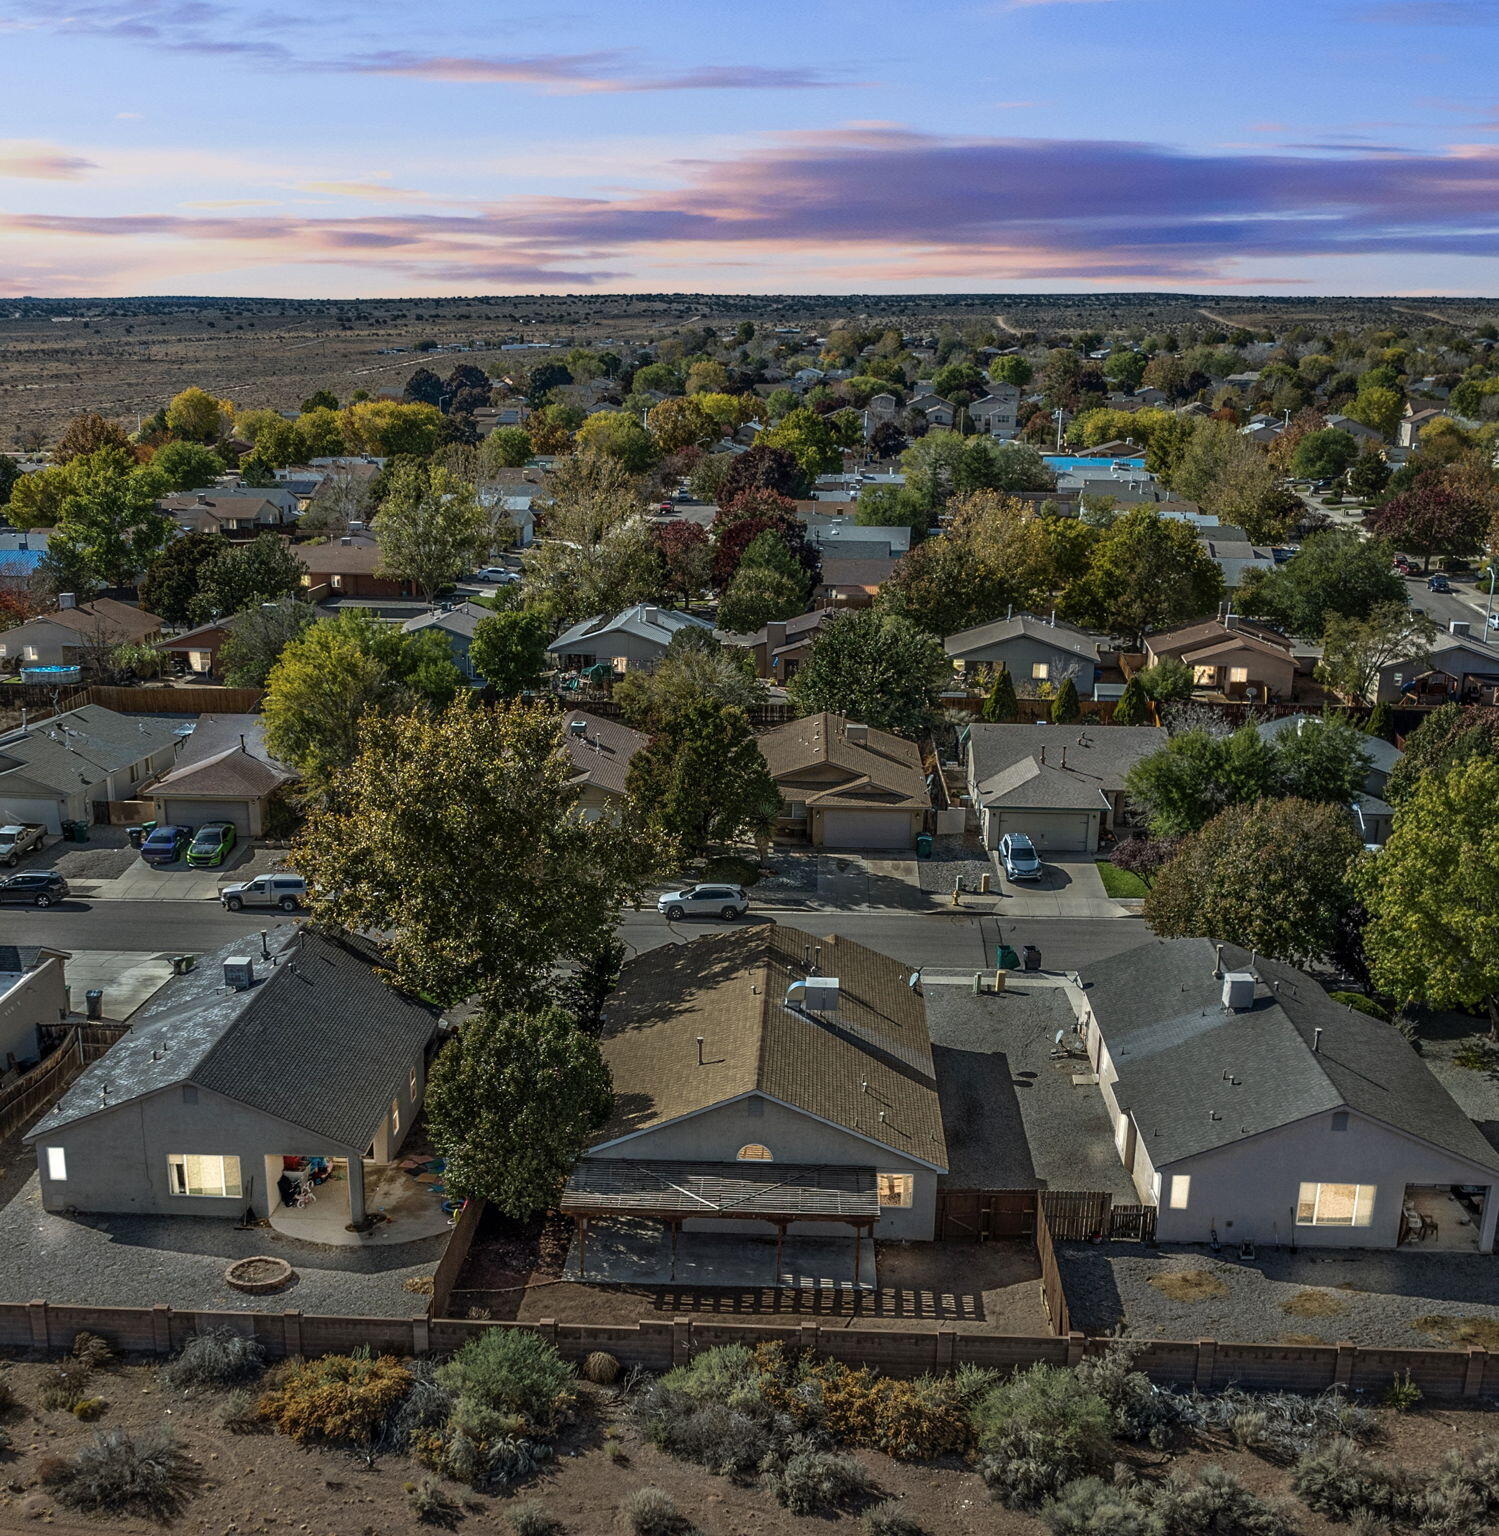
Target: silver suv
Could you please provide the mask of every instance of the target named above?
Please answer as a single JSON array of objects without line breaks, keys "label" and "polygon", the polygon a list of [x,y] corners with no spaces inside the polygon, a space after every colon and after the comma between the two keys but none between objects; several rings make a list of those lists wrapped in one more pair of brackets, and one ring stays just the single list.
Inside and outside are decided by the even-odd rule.
[{"label": "silver suv", "polygon": [[1042,875],[1042,864],[1034,846],[1026,834],[1012,833],[1002,837],[999,847],[1000,859],[1006,876],[1011,880],[1040,879]]},{"label": "silver suv", "polygon": [[275,906],[286,912],[298,910],[304,903],[307,889],[305,879],[296,875],[279,873],[261,876],[249,881],[223,887],[220,892],[221,901],[228,910],[236,912],[247,906]]},{"label": "silver suv", "polygon": [[658,898],[657,909],[671,921],[676,921],[686,916],[715,916],[728,920],[742,916],[748,909],[749,903],[747,895],[742,887],[735,885],[704,883],[665,892]]}]

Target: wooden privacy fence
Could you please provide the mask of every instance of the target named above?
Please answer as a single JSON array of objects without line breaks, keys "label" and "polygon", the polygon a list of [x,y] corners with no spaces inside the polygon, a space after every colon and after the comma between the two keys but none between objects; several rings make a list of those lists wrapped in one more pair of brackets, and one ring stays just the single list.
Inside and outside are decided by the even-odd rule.
[{"label": "wooden privacy fence", "polygon": [[465,1265],[486,1206],[486,1201],[471,1199],[463,1208],[434,1274],[432,1295],[428,1310],[429,1317],[442,1318],[448,1311],[453,1291]]},{"label": "wooden privacy fence", "polygon": [[0,1140],[26,1127],[54,1102],[89,1063],[99,1058],[124,1032],[123,1028],[87,1024],[67,1027],[49,1054],[33,1068],[0,1091]]},{"label": "wooden privacy fence", "polygon": [[233,688],[209,685],[150,687],[120,687],[91,685],[84,692],[86,702],[124,713],[172,714],[253,713],[259,708],[263,690],[252,688]]},{"label": "wooden privacy fence", "polygon": [[[804,1324],[788,1327],[758,1326],[680,1317],[613,1326],[563,1323],[548,1319],[519,1323],[416,1317],[397,1319],[262,1312],[71,1306],[40,1301],[0,1303],[0,1348],[66,1350],[80,1330],[98,1334],[119,1351],[166,1355],[203,1330],[227,1329],[257,1340],[272,1357],[349,1352],[359,1347],[401,1355],[451,1352],[489,1328],[525,1329],[549,1340],[568,1361],[580,1362],[593,1351],[607,1351],[628,1368],[665,1371],[716,1345],[775,1343],[904,1378],[951,1370],[965,1364],[1015,1371],[1039,1363],[1070,1367],[1113,1343],[1072,1332],[1056,1337],[1021,1337],[939,1330],[908,1332]],[[1159,1384],[1208,1391],[1235,1385],[1250,1389],[1315,1392],[1333,1388],[1379,1392],[1405,1370],[1424,1394],[1435,1399],[1499,1396],[1499,1357],[1482,1349],[1446,1350],[1139,1340],[1136,1366]]]},{"label": "wooden privacy fence", "polygon": [[1035,1224],[1035,1248],[1041,1272],[1041,1286],[1044,1304],[1053,1330],[1059,1337],[1071,1334],[1070,1317],[1060,1265],[1056,1254],[1048,1211],[1038,1205]]},{"label": "wooden privacy fence", "polygon": [[1030,1237],[1035,1231],[1038,1205],[1046,1208],[1053,1238],[1060,1240],[1086,1240],[1097,1237],[1153,1241],[1155,1234],[1155,1207],[1136,1205],[1113,1205],[1110,1194],[1092,1191],[943,1189],[937,1195],[936,1237],[941,1241],[982,1241],[990,1239]]}]

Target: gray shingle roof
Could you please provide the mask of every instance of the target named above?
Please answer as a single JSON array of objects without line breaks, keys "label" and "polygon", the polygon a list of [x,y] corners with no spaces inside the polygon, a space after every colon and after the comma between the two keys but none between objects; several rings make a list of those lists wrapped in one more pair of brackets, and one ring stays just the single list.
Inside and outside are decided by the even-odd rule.
[{"label": "gray shingle roof", "polygon": [[680,629],[696,626],[711,632],[713,626],[697,616],[673,609],[645,604],[635,604],[613,616],[599,615],[575,625],[556,638],[547,649],[553,654],[559,654],[572,647],[599,640],[610,634],[623,633],[658,643],[664,648]]},{"label": "gray shingle roof", "polygon": [[86,705],[0,737],[0,789],[19,788],[23,781],[62,795],[105,781],[111,774],[130,767],[171,744],[181,722],[150,716],[121,714],[97,705]]},{"label": "gray shingle roof", "polygon": [[1167,732],[1155,726],[1055,726],[977,723],[969,728],[969,744],[979,805],[1024,809],[1072,808],[1100,809],[1104,796],[1122,791],[1126,775],[1135,762],[1166,745]]},{"label": "gray shingle roof", "polygon": [[1225,970],[1253,970],[1260,979],[1252,1008],[1236,1013],[1222,1008],[1222,981],[1215,976],[1215,945],[1207,939],[1160,940],[1118,956],[1088,975],[1088,1000],[1119,1075],[1115,1098],[1136,1120],[1143,1148],[1157,1168],[1335,1109],[1348,1108],[1489,1170],[1499,1170],[1499,1156],[1396,1029],[1331,1000],[1315,979],[1287,965],[1252,956],[1232,945],[1222,947]]},{"label": "gray shingle roof", "polygon": [[[26,1133],[26,1141],[179,1083],[193,1083],[360,1152],[367,1146],[411,1060],[433,1035],[437,1012],[395,990],[380,979],[378,951],[358,940],[336,940],[306,928],[283,926],[270,931],[271,963],[252,940],[238,939],[201,958],[193,972],[171,979],[134,1018],[129,1032],[74,1082],[54,1108]],[[252,955],[259,981],[245,992],[228,989],[222,975],[226,958]]]},{"label": "gray shingle roof", "polygon": [[1020,614],[1010,618],[972,627],[947,637],[943,644],[949,657],[960,658],[972,652],[1024,636],[1095,663],[1098,659],[1099,646],[1091,636],[1066,624],[1053,624],[1029,614]]}]

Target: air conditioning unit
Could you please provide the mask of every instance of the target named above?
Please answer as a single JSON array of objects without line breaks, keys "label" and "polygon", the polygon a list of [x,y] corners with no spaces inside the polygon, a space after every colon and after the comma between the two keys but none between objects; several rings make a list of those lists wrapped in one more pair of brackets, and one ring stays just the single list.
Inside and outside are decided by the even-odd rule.
[{"label": "air conditioning unit", "polygon": [[223,969],[225,985],[237,991],[248,990],[255,985],[255,977],[253,959],[249,957],[231,957],[225,959]]},{"label": "air conditioning unit", "polygon": [[815,1012],[836,1013],[839,1006],[840,983],[838,978],[818,977],[809,977],[806,981],[802,1002],[805,1009]]},{"label": "air conditioning unit", "polygon": [[1243,1011],[1253,1007],[1256,985],[1256,977],[1252,972],[1225,972],[1222,978],[1222,1001],[1224,1008],[1233,1011]]},{"label": "air conditioning unit", "polygon": [[568,729],[571,736],[586,739],[587,735],[587,722],[583,720],[573,720],[569,722]]}]

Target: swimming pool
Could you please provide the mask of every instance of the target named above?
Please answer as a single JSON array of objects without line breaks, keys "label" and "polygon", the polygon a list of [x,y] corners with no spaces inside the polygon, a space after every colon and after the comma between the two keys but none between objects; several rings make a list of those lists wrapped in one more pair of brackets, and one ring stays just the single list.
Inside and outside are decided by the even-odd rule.
[{"label": "swimming pool", "polygon": [[1144,470],[1145,464],[1143,457],[1119,459],[1099,457],[1051,455],[1043,455],[1044,461],[1054,471],[1060,473],[1085,469],[1109,470],[1116,465],[1134,470]]}]

